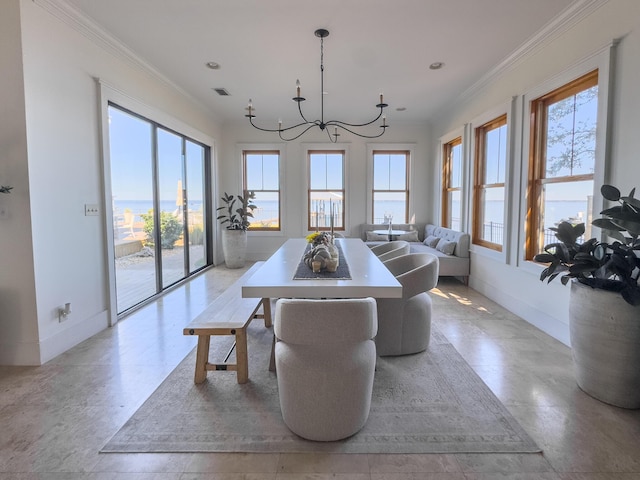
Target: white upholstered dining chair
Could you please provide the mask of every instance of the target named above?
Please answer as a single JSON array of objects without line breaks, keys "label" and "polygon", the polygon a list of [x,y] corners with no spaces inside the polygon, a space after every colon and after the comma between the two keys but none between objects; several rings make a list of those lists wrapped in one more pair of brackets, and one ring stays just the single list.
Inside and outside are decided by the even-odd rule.
[{"label": "white upholstered dining chair", "polygon": [[371,247],[371,251],[380,259],[380,261],[384,262],[393,258],[410,253],[410,245],[407,241],[401,240],[396,240],[379,244]]},{"label": "white upholstered dining chair", "polygon": [[317,441],[333,441],[348,437],[359,431],[366,423],[370,409],[376,358],[376,351],[373,339],[377,330],[376,302],[373,298],[324,300],[317,299],[281,299],[276,302],[274,332],[277,339],[275,346],[275,357],[279,397],[283,420],[292,432],[306,439]]},{"label": "white upholstered dining chair", "polygon": [[437,286],[439,270],[439,264],[438,257],[429,253],[416,253],[396,257],[383,263],[403,286],[403,298],[383,298],[377,299],[378,324],[378,333],[375,339],[377,354],[381,356],[402,355],[417,353],[423,351],[428,347],[430,338],[432,304],[430,296],[426,292]]}]

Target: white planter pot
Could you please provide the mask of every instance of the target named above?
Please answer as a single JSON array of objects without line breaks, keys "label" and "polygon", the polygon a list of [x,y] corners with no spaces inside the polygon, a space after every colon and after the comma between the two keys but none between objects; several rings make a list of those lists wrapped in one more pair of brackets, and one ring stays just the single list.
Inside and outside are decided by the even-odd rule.
[{"label": "white planter pot", "polygon": [[244,267],[245,263],[247,243],[247,232],[243,230],[234,230],[222,229],[222,244],[226,267],[231,269]]},{"label": "white planter pot", "polygon": [[582,390],[601,401],[620,407],[634,409],[640,408],[640,308],[627,304],[618,293],[592,288],[573,280],[571,284],[570,309],[570,336],[577,382]]}]

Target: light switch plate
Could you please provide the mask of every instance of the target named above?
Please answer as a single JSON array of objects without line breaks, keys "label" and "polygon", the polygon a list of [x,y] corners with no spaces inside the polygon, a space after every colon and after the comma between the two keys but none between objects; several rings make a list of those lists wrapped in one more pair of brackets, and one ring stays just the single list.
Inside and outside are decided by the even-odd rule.
[{"label": "light switch plate", "polygon": [[85,204],[85,216],[98,216],[99,214],[99,209],[97,204]]}]

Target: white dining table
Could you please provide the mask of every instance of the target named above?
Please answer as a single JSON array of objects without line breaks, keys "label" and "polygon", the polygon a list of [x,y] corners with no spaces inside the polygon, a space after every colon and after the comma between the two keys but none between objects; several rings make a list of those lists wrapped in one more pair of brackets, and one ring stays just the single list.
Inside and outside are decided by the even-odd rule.
[{"label": "white dining table", "polygon": [[360,298],[364,297],[383,298],[402,298],[402,286],[362,240],[355,238],[335,239],[342,251],[350,272],[351,279],[293,279],[303,255],[307,244],[304,238],[288,239],[242,286],[242,296],[253,298]]},{"label": "white dining table", "polygon": [[[242,286],[242,298],[263,298],[263,315],[267,324],[272,322],[271,299],[284,298],[402,298],[402,286],[365,243],[360,239],[335,239],[342,251],[343,256],[349,268],[351,279],[298,279],[294,278],[307,246],[307,242],[304,238],[288,239]],[[269,371],[275,371],[275,337],[274,335],[269,364]]]}]

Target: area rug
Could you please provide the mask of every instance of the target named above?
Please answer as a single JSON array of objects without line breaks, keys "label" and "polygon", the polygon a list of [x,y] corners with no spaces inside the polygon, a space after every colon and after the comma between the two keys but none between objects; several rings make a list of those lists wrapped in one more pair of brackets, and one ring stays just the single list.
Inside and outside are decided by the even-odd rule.
[{"label": "area rug", "polygon": [[[276,373],[268,371],[272,331],[256,320],[249,326],[249,382],[243,385],[237,384],[235,372],[227,371],[208,372],[207,380],[198,386],[193,383],[195,352],[191,352],[105,446],[101,452],[273,452],[288,453],[311,452],[350,453],[530,453],[541,452],[535,443],[442,334],[433,331],[428,351],[410,356],[377,358],[372,403],[369,419],[362,430],[350,438],[335,442],[313,442],[302,439],[289,431],[282,419],[279,405]],[[224,356],[229,347],[225,337],[212,337],[212,356]]]}]

